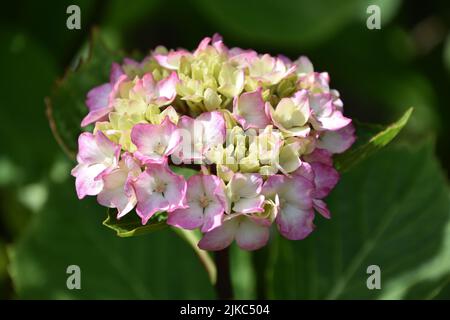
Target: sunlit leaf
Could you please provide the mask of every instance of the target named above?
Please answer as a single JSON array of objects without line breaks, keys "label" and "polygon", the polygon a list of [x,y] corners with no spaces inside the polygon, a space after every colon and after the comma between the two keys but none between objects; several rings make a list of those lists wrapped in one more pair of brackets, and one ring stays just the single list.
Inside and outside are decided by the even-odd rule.
[{"label": "sunlit leaf", "polygon": [[342,154],[335,157],[335,167],[341,172],[345,172],[362,160],[368,157],[385,146],[395,138],[407,123],[414,108],[410,108],[405,112],[401,118],[392,124],[372,135],[370,134],[376,130],[376,126],[365,125],[357,126],[356,130],[356,134],[358,138],[358,142],[354,147]]}]

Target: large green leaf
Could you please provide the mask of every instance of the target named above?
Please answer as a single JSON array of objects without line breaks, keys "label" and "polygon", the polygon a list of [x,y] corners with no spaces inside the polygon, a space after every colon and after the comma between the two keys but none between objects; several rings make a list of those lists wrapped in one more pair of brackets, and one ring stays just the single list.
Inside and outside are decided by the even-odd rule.
[{"label": "large green leaf", "polygon": [[[153,233],[143,237],[119,238],[100,224],[102,211],[93,198],[80,201],[76,198],[71,181],[63,185],[56,185],[51,188],[51,199],[45,209],[37,213],[27,233],[10,251],[11,264],[10,270],[19,298],[59,299],[63,298],[84,299],[132,299],[200,299],[213,297],[213,290],[207,274],[187,243],[169,229]],[[81,267],[81,290],[70,290],[66,289],[67,267],[74,264]]]},{"label": "large green leaf", "polygon": [[357,125],[356,128],[357,141],[351,149],[342,154],[335,157],[335,167],[341,172],[345,172],[362,160],[368,157],[377,151],[384,147],[396,137],[407,123],[414,108],[409,108],[400,119],[385,128],[378,129],[381,127],[374,125]]},{"label": "large green leaf", "polygon": [[[279,237],[275,238],[271,248],[269,296],[273,298],[326,298],[330,299],[379,298],[403,298],[408,289],[416,283],[423,281],[432,281],[450,272],[450,210],[449,193],[446,181],[431,146],[426,145],[419,148],[405,147],[389,147],[355,167],[352,171],[344,174],[338,185],[327,200],[332,213],[332,219],[327,221],[318,216],[315,221],[317,228],[311,236],[301,241],[289,241]],[[381,290],[368,290],[366,283],[368,276],[366,270],[369,265],[378,265],[381,269]]]},{"label": "large green leaf", "polygon": [[57,83],[50,96],[46,98],[47,112],[51,128],[57,141],[70,156],[74,158],[77,148],[77,139],[82,130],[80,126],[81,121],[88,111],[85,102],[87,92],[94,87],[106,82],[108,82],[110,69],[113,62],[120,62],[122,57],[121,53],[114,52],[110,50],[103,44],[100,34],[98,30],[93,30],[87,54],[87,57],[82,50],[75,70],[71,69],[67,70],[65,76]]}]

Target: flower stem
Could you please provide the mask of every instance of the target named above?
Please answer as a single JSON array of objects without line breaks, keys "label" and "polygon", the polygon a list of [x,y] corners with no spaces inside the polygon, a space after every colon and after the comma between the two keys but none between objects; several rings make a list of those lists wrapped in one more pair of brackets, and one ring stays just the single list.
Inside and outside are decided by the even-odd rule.
[{"label": "flower stem", "polygon": [[215,252],[215,259],[217,270],[217,281],[215,286],[218,299],[229,300],[233,299],[233,290],[231,282],[230,269],[229,247],[220,251]]}]

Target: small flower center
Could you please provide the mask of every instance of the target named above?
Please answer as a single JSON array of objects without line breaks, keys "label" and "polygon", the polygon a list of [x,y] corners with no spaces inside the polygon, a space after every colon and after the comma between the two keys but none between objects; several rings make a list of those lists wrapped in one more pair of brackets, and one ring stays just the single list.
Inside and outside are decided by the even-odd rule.
[{"label": "small flower center", "polygon": [[158,181],[155,186],[154,191],[158,193],[164,193],[166,189],[167,184],[162,181]]},{"label": "small flower center", "polygon": [[210,200],[204,195],[202,195],[199,199],[199,203],[202,208],[206,208],[209,204]]},{"label": "small flower center", "polygon": [[163,155],[165,151],[165,146],[159,142],[155,147],[154,151],[159,155]]}]

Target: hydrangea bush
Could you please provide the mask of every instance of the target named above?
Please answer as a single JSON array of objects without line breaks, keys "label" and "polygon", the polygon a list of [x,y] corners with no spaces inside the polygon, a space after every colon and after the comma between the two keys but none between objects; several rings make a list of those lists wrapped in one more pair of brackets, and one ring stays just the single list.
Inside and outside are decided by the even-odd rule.
[{"label": "hydrangea bush", "polygon": [[[330,88],[328,73],[315,71],[310,61],[303,56],[294,61],[282,56],[273,56],[239,48],[227,48],[219,35],[203,39],[193,52],[182,49],[174,50],[158,47],[140,63],[126,57],[121,64],[113,63],[109,81],[88,91],[86,102],[88,112],[80,126],[94,129],[81,133],[78,142],[77,166],[73,169],[78,197],[96,196],[99,204],[117,210],[117,219],[136,213],[144,225],[151,223],[153,218],[167,214],[166,223],[174,227],[192,230],[198,228],[204,236],[197,245],[203,250],[220,250],[226,248],[235,240],[242,249],[253,250],[263,247],[268,241],[273,224],[284,237],[293,240],[305,239],[314,229],[313,221],[316,212],[329,220],[330,213],[324,200],[340,179],[333,165],[333,155],[347,150],[355,141],[354,128],[350,119],[343,114],[343,103],[337,91]],[[196,169],[197,173],[189,177],[177,174],[177,167]]]}]

